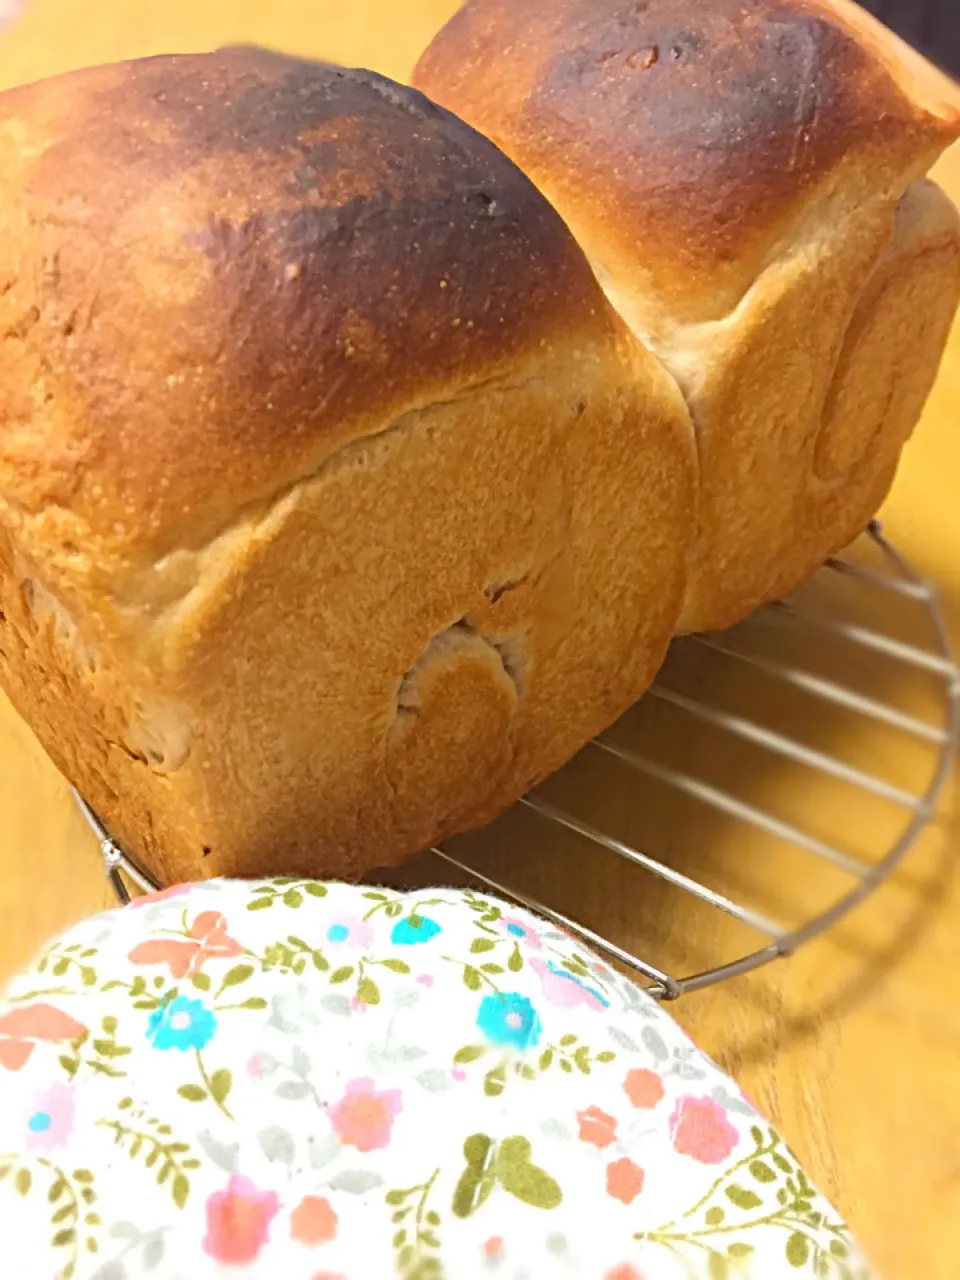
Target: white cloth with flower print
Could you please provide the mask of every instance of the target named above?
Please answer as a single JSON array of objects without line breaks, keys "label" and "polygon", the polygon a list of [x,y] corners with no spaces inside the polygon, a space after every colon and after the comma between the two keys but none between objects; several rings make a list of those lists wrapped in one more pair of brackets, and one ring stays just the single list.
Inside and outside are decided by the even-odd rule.
[{"label": "white cloth with flower print", "polygon": [[571,939],[525,912],[474,894],[443,890],[412,896],[353,886],[286,880],[248,884],[222,881],[172,889],[81,924],[53,944],[9,989],[0,1008],[0,1240],[19,1280],[199,1280],[223,1276],[270,1280],[486,1280],[674,1280],[813,1276],[857,1280],[870,1274],[847,1229],[807,1180],[782,1141],[721,1072],[697,1051],[664,1010]]}]

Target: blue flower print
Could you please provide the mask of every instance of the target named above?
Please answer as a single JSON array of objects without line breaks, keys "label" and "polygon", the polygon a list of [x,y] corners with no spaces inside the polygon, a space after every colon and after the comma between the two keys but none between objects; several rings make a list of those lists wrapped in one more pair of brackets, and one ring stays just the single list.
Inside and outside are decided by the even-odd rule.
[{"label": "blue flower print", "polygon": [[480,1004],[476,1022],[489,1042],[496,1046],[512,1048],[519,1051],[524,1051],[538,1043],[542,1032],[542,1023],[532,1003],[523,995],[516,993],[499,993],[486,996]]},{"label": "blue flower print", "polygon": [[216,1026],[216,1017],[198,1000],[191,1000],[181,996],[157,1008],[150,1016],[147,1033],[158,1050],[176,1049],[182,1051],[204,1049],[213,1036]]},{"label": "blue flower print", "polygon": [[428,942],[434,937],[442,932],[442,927],[433,920],[427,917],[419,915],[412,915],[398,921],[394,926],[391,933],[391,942],[395,945],[411,945]]}]

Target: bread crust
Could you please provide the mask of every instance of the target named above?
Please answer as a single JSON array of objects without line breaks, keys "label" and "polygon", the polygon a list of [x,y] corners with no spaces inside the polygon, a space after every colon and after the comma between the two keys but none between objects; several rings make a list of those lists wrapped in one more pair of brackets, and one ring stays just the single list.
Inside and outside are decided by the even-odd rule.
[{"label": "bread crust", "polygon": [[709,320],[728,315],[811,200],[843,172],[844,182],[859,182],[864,197],[899,180],[905,166],[922,172],[958,130],[956,110],[934,114],[913,95],[906,70],[898,82],[878,53],[839,16],[836,4],[806,0],[599,0],[468,0],[424,53],[414,73],[414,83],[502,145],[568,218],[592,259],[617,278],[649,290],[683,320]]},{"label": "bread crust", "polygon": [[[701,483],[700,522],[681,630],[722,629],[794,586],[862,529],[888,492],[898,458],[933,380],[959,298],[957,222],[919,179],[960,129],[957,89],[856,7],[840,0],[559,0],[469,0],[422,56],[413,81],[493,139],[526,171],[565,217],[618,310],[679,381],[697,430]],[[912,315],[920,279],[929,291],[925,319]],[[908,234],[903,229],[918,206],[931,211]],[[899,391],[890,387],[890,369],[898,371]]]},{"label": "bread crust", "polygon": [[291,873],[357,875],[494,817],[636,700],[659,665],[681,607],[695,515],[695,449],[689,416],[673,379],[630,338],[558,215],[506,157],[455,117],[383,78],[245,49],[95,68],[0,96],[0,681],[52,756],[124,844],[166,882],[212,875]]}]

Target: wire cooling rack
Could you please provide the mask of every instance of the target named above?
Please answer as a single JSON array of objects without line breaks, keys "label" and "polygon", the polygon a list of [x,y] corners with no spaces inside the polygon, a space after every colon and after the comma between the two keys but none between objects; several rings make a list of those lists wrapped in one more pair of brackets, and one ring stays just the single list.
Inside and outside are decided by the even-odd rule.
[{"label": "wire cooling rack", "polygon": [[[614,768],[628,803],[618,805],[618,820],[576,802],[582,791],[562,776],[524,798],[512,813],[533,819],[540,827],[530,850],[504,874],[490,865],[498,829],[429,852],[452,872],[533,909],[639,976],[651,995],[667,1000],[730,979],[790,954],[837,923],[892,874],[930,820],[953,767],[960,728],[960,681],[935,587],[922,580],[874,522],[854,553],[830,561],[816,577],[821,597],[811,604],[807,593],[759,611],[746,627],[716,636],[690,636],[674,642],[671,660],[699,664],[701,688],[692,696],[669,682],[670,662],[635,711],[635,722],[597,737],[578,757],[580,768]],[[617,900],[629,899],[635,935],[665,916],[682,920],[682,902],[734,919],[749,939],[735,955],[679,976],[561,907],[553,891],[558,873],[554,845],[562,839],[579,842],[579,866],[599,878],[598,854],[620,861]],[[722,866],[700,875],[682,849],[650,850],[620,833],[634,809],[652,811],[658,803],[643,792],[641,781],[659,788],[660,804],[703,809],[725,822],[728,856]],[[711,780],[708,769],[685,766],[644,745],[644,719],[660,710],[682,718],[674,737],[704,747],[700,760],[735,760],[738,749],[754,753],[753,763],[736,769],[746,776],[747,791]],[[793,789],[816,814],[818,783],[845,790],[842,829],[819,831],[816,823],[783,816],[750,794],[750,781],[787,772]],[[79,795],[76,802],[98,838],[108,876],[121,903],[129,901],[128,883],[144,893],[160,888],[148,872],[113,841],[96,815]],[[763,682],[799,700],[799,723],[814,725],[819,714],[831,718],[830,745],[813,745],[793,726],[789,732],[763,721],[767,700],[745,696]],[[864,824],[859,804],[867,800],[892,810],[891,839],[879,850],[851,850],[849,836]],[[739,882],[763,865],[790,911],[776,915],[756,905],[756,892],[735,891],[719,881]],[[790,901],[810,876],[796,857],[811,859],[834,872],[827,902]],[[892,754],[891,739],[898,740],[897,759],[909,742],[922,784],[909,786],[883,776]],[[701,665],[706,658],[737,670],[741,705],[723,706],[712,696],[723,681]],[[848,674],[884,665],[884,696],[866,692]],[[516,870],[536,863],[553,878],[547,889],[525,889]],[[863,747],[865,729],[876,758],[851,762],[838,745],[851,737]],[[842,650],[846,677],[836,679],[818,659],[828,650]],[[858,591],[881,619],[879,626],[850,616]],[[923,681],[922,714],[903,706],[899,693]],[[639,879],[623,880],[623,868],[659,881],[660,897],[642,891]],[[444,879],[433,862],[426,879]],[[760,853],[757,838],[770,842]]]}]

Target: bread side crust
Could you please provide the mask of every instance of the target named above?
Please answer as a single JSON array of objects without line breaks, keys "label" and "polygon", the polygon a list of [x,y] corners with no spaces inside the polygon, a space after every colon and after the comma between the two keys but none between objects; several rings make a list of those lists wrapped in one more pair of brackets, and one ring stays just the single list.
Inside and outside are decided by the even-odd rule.
[{"label": "bread side crust", "polygon": [[368,442],[351,447],[193,556],[192,587],[162,610],[128,605],[101,646],[87,635],[98,600],[76,594],[69,608],[44,579],[42,557],[29,564],[29,537],[14,540],[0,520],[0,675],[9,695],[61,769],[99,811],[113,832],[166,882],[208,875],[313,874],[359,875],[374,865],[390,865],[445,837],[488,821],[629,707],[651,682],[677,621],[686,578],[686,549],[696,522],[693,435],[678,391],[651,359],[640,369],[625,335],[613,344],[561,349],[466,397],[408,412]]}]

